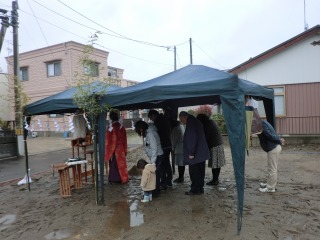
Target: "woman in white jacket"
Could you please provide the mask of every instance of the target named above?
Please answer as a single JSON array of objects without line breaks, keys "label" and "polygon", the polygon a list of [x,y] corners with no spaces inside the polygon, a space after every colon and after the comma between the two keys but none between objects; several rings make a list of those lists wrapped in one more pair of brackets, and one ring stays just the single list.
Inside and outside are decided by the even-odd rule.
[{"label": "woman in white jacket", "polygon": [[156,166],[156,188],[153,192],[153,197],[155,197],[159,196],[160,192],[160,180],[161,172],[160,172],[162,160],[163,160],[163,151],[161,145],[159,136],[156,128],[153,124],[149,124],[143,121],[140,120],[135,123],[135,130],[138,135],[142,137],[145,137],[145,147],[146,153],[150,160],[150,162],[155,164]]}]

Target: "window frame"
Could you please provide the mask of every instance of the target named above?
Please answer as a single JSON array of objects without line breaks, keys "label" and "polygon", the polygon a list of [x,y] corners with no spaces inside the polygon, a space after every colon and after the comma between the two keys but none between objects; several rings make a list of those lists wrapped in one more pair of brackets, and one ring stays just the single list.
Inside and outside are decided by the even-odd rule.
[{"label": "window frame", "polygon": [[[285,117],[286,115],[286,104],[285,104],[286,102],[285,85],[278,85],[276,86],[269,86],[269,88],[273,88],[274,92],[274,96],[276,97],[277,96],[283,96],[283,114],[278,114],[276,113],[276,117]],[[276,92],[275,89],[277,88],[281,88],[284,90],[281,92]],[[274,98],[275,108],[275,112],[276,112],[276,103]]]},{"label": "window frame", "polygon": [[109,66],[108,71],[108,77],[113,78],[119,79],[117,78],[119,78],[117,69],[113,68],[110,68]]},{"label": "window frame", "polygon": [[[93,62],[89,64],[84,64],[83,69],[84,70],[84,74],[92,77],[99,77],[100,73],[99,69],[100,67],[100,63],[98,62]],[[93,71],[93,66],[96,67],[95,71]],[[93,73],[97,72],[96,73],[96,74]]]},{"label": "window frame", "polygon": [[48,117],[51,118],[63,118],[64,116],[64,114],[48,114]]},{"label": "window frame", "polygon": [[[28,71],[29,67],[27,66],[23,66],[25,67],[20,67],[19,71],[19,75],[20,81],[29,81],[29,69]],[[24,75],[23,72],[26,72],[25,77],[26,75],[26,79],[23,78]]]},{"label": "window frame", "polygon": [[[62,74],[61,64],[61,60],[53,60],[55,61],[46,62],[47,73],[47,77],[50,77],[61,76]],[[53,75],[50,75],[49,72],[49,66],[52,65],[53,65]],[[57,72],[56,67],[55,68],[56,64],[59,64],[59,72]]]},{"label": "window frame", "polygon": [[[274,98],[275,110],[275,116],[278,117],[285,117],[286,115],[286,94],[285,85],[274,85],[270,86],[265,86],[274,90],[274,97],[275,97],[278,96],[283,96],[283,114],[277,114],[276,111],[276,103],[275,98]],[[263,110],[263,114],[260,106],[258,107],[259,113],[261,117],[266,117],[265,110],[263,105],[263,101],[259,101],[258,105],[262,104]],[[275,89],[277,88],[281,88],[284,90],[281,92],[276,92]]]}]

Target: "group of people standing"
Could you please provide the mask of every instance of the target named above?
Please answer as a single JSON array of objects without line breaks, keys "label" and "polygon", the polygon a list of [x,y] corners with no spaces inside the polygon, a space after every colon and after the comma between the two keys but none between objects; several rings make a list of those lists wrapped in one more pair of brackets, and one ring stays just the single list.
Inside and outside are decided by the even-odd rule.
[{"label": "group of people standing", "polygon": [[[144,192],[144,197],[143,202],[148,202],[152,200],[152,197],[158,197],[161,191],[166,189],[172,186],[172,182],[179,183],[184,182],[185,165],[189,165],[189,172],[191,183],[191,187],[189,191],[185,192],[186,195],[200,195],[204,193],[205,165],[208,159],[208,167],[212,169],[212,179],[205,184],[210,185],[218,185],[220,172],[221,168],[226,164],[222,136],[217,123],[204,114],[199,114],[195,117],[184,111],[179,112],[179,121],[175,120],[171,120],[156,110],[151,109],[148,115],[150,123],[140,120],[135,123],[135,130],[137,134],[145,139],[145,147],[146,153],[149,159],[149,163],[141,158],[138,162],[137,167],[143,170],[141,185]],[[119,113],[116,109],[109,113],[110,121],[109,126],[106,132],[106,137],[105,160],[109,166],[109,174],[108,179],[110,183],[127,183],[129,180],[126,160],[127,150],[127,141],[126,130],[119,121]],[[274,192],[277,181],[277,167],[278,159],[284,140],[278,136],[272,127],[268,122],[263,121],[263,130],[259,137],[260,143],[264,151],[268,152],[268,166],[269,176],[267,182],[260,184],[260,192]],[[172,159],[178,167],[178,177],[173,181],[173,172],[170,163],[170,152]]]},{"label": "group of people standing", "polygon": [[[178,168],[178,172],[179,176],[173,182],[179,183],[184,182],[185,165],[189,165],[189,173],[191,181],[191,190],[184,193],[187,195],[199,195],[204,193],[205,164],[208,159],[208,165],[212,170],[213,177],[211,181],[206,184],[211,185],[217,185],[219,181],[220,168],[225,164],[225,159],[221,134],[219,128],[216,123],[207,116],[203,114],[199,114],[197,118],[184,111],[180,112],[179,117],[179,121],[173,120],[170,121],[165,115],[161,114],[158,111],[151,109],[148,115],[150,122],[140,121],[136,122],[135,126],[135,130],[140,136],[145,137],[145,144],[146,152],[151,164],[154,164],[156,168],[155,173],[156,182],[154,191],[152,191],[153,197],[159,196],[161,190],[165,190],[172,185],[172,170],[170,163],[170,151],[174,160]],[[144,174],[150,176],[150,171],[146,169],[146,165],[142,166],[141,161],[137,163],[138,168],[144,169],[142,179],[145,179]],[[143,201],[150,201],[150,194],[148,193]],[[149,192],[149,188],[145,191]]]}]

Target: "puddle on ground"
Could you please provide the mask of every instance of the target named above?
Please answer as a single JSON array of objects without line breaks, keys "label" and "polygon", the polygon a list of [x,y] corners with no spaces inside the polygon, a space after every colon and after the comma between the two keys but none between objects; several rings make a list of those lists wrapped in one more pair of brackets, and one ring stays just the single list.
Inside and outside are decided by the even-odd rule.
[{"label": "puddle on ground", "polygon": [[54,231],[50,233],[45,236],[45,239],[49,240],[64,239],[68,238],[72,235],[71,234],[70,230],[66,229],[61,229],[59,230],[54,230]]},{"label": "puddle on ground", "polygon": [[15,222],[16,218],[16,215],[12,214],[7,214],[0,218],[0,231],[1,231],[7,228],[14,222]]},{"label": "puddle on ground", "polygon": [[138,200],[135,200],[130,206],[130,227],[135,227],[140,225],[144,223],[144,217],[142,213],[138,210],[137,211]]},{"label": "puddle on ground", "polygon": [[131,205],[129,201],[120,201],[113,204],[107,207],[113,209],[113,214],[110,219],[106,222],[106,233],[110,236],[114,237],[114,238],[118,237],[124,232],[128,230],[133,227],[136,227],[144,223],[144,217],[142,213],[138,210],[138,206],[139,200],[135,200],[131,203]]}]

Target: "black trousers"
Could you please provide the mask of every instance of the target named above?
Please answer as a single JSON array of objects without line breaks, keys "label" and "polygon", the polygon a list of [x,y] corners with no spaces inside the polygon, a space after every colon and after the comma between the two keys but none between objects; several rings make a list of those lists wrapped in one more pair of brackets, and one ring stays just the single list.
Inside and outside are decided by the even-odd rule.
[{"label": "black trousers", "polygon": [[164,155],[163,153],[163,158],[161,166],[161,186],[162,186],[166,187],[168,183],[171,183],[172,181],[172,169],[170,163],[170,155],[171,149],[163,149]]},{"label": "black trousers", "polygon": [[189,173],[191,181],[191,191],[195,193],[198,193],[203,192],[204,183],[205,171],[205,160],[204,162],[198,163],[191,165],[189,165]]},{"label": "black trousers", "polygon": [[186,166],[178,166],[178,170],[179,176],[177,177],[181,179],[184,178],[185,168],[185,167]]},{"label": "black trousers", "polygon": [[220,172],[221,168],[212,168],[212,176],[213,176],[212,180],[214,181],[218,181],[219,179]]},{"label": "black trousers", "polygon": [[156,163],[156,189],[152,191],[154,195],[159,195],[161,191],[160,188],[161,172],[162,165],[163,161],[163,155],[159,155],[161,156],[157,156]]}]

